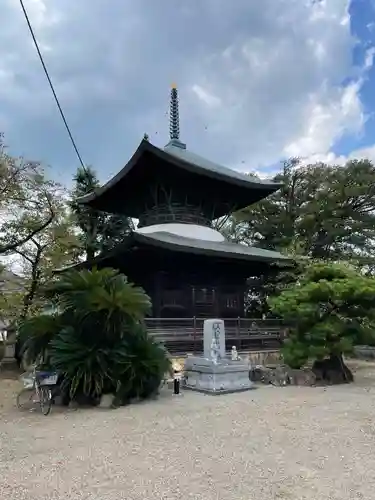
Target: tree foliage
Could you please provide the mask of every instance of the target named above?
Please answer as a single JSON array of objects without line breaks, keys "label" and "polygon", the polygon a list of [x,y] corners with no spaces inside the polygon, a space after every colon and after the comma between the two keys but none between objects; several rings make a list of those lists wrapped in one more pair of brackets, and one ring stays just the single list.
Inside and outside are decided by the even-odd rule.
[{"label": "tree foliage", "polygon": [[35,361],[42,357],[44,365],[57,370],[63,375],[64,386],[72,397],[80,393],[93,397],[97,397],[106,392],[115,393],[119,404],[134,397],[147,397],[156,391],[165,372],[169,367],[169,361],[163,348],[148,335],[142,320],[151,308],[150,300],[143,290],[129,283],[125,277],[112,269],[89,271],[72,271],[61,275],[59,280],[49,288],[47,295],[54,302],[56,309],[52,315],[41,315],[24,322],[21,328],[21,336],[30,361]]},{"label": "tree foliage", "polygon": [[[68,211],[63,190],[57,184],[46,182],[46,192],[48,196],[48,207],[41,205],[39,210],[48,210],[49,205],[53,208],[54,217],[50,224],[45,228],[37,233],[15,248],[12,253],[13,258],[22,275],[23,281],[23,306],[18,319],[25,319],[33,309],[37,310],[43,307],[44,301],[40,293],[41,288],[52,280],[54,270],[74,263],[79,246],[79,242],[73,225],[71,216]],[[19,219],[13,219],[4,224],[4,241],[10,241],[13,234],[18,234],[22,239],[27,233],[28,229],[24,227]]]},{"label": "tree foliage", "polygon": [[[36,162],[27,161],[21,158],[15,158],[7,154],[2,135],[0,135],[0,254],[6,254],[18,248],[49,226],[54,218],[53,204],[50,198],[50,192],[54,183],[46,179],[42,166]],[[18,227],[21,231],[11,233],[10,228]]]},{"label": "tree foliage", "polygon": [[80,204],[76,200],[80,197],[98,188],[100,184],[95,171],[90,166],[83,170],[80,166],[74,178],[75,185],[72,194],[72,198],[71,207],[75,215],[77,224],[80,230],[80,237],[85,254],[86,260],[91,260],[100,252],[109,250],[122,241],[125,236],[134,228],[131,218],[121,215],[105,213]]},{"label": "tree foliage", "polygon": [[279,191],[258,203],[236,214],[234,232],[237,240],[271,249],[283,249],[319,259],[348,259],[355,258],[364,260],[373,255],[375,236],[375,166],[368,160],[350,160],[343,166],[320,163],[304,166],[295,158],[284,163],[282,171],[274,177],[272,181],[284,183]]},{"label": "tree foliage", "polygon": [[268,301],[269,297],[276,297],[281,294],[284,290],[296,283],[304,272],[307,266],[311,265],[311,260],[298,256],[294,256],[294,261],[284,265],[278,265],[270,266],[266,274],[252,277],[247,282],[248,286],[247,291],[248,292],[245,300],[246,304],[246,309],[248,316],[254,318],[264,316],[262,315],[272,316]]},{"label": "tree foliage", "polygon": [[7,328],[13,328],[16,324],[21,313],[23,305],[23,300],[25,292],[24,285],[24,281],[21,277],[14,274],[4,267],[0,268],[0,323]]},{"label": "tree foliage", "polygon": [[64,188],[58,183],[47,178],[43,168],[39,163],[25,161],[21,158],[14,158],[8,154],[0,137],[0,253],[6,266],[15,267],[22,280],[22,287],[1,297],[1,311],[6,323],[15,323],[20,319],[24,318],[35,308],[41,307],[42,303],[38,299],[39,289],[52,278],[52,269],[72,263],[77,251],[78,241],[74,234],[74,228],[70,219]]},{"label": "tree foliage", "polygon": [[339,356],[352,351],[354,345],[372,337],[375,326],[375,278],[364,276],[348,264],[315,263],[308,267],[304,275],[294,284],[287,288],[276,297],[270,299],[269,304],[273,313],[282,317],[287,323],[291,325],[290,334],[283,348],[283,353],[286,363],[299,368],[310,358],[321,359],[331,356]]}]

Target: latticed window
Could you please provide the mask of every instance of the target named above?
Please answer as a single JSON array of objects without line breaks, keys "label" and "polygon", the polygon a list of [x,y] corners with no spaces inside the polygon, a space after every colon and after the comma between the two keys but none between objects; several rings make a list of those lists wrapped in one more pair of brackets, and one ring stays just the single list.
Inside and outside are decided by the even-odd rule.
[{"label": "latticed window", "polygon": [[207,304],[212,304],[214,301],[214,290],[211,288],[196,288],[195,291],[195,301],[196,303]]},{"label": "latticed window", "polygon": [[238,303],[237,298],[233,297],[227,297],[226,302],[226,308],[232,309],[236,309],[238,307]]}]

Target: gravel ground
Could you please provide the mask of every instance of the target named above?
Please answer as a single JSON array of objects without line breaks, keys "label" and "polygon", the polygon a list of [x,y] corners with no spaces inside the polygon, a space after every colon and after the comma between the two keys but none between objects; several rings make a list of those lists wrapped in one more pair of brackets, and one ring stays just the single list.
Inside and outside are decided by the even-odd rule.
[{"label": "gravel ground", "polygon": [[373,499],[375,489],[375,428],[374,419],[375,397],[375,364],[359,369],[356,384],[324,388],[263,387],[244,393],[216,397],[187,392],[180,396],[172,396],[170,391],[164,391],[158,400],[131,406],[114,411],[94,409],[69,412],[56,411],[48,417],[33,413],[21,413],[4,404],[0,410],[0,498],[14,500],[95,499],[100,500],[141,499],[246,500],[295,499],[324,500]]}]

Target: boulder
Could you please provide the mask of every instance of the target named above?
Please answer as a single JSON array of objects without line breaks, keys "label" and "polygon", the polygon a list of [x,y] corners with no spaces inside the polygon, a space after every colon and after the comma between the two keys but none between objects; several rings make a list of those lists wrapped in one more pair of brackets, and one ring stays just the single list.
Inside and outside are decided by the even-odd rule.
[{"label": "boulder", "polygon": [[272,369],[266,367],[262,365],[256,365],[252,367],[251,368],[249,372],[249,379],[253,382],[258,382],[269,383],[269,379]]},{"label": "boulder", "polygon": [[114,398],[115,398],[114,394],[102,394],[102,395],[100,399],[99,408],[101,408],[108,409],[113,407]]},{"label": "boulder", "polygon": [[265,384],[269,384],[282,387],[287,385],[310,386],[315,385],[316,377],[310,368],[294,369],[291,368],[286,365],[266,366],[259,365],[252,368],[249,375],[250,379],[255,382],[261,382]]},{"label": "boulder", "polygon": [[269,366],[257,365],[250,369],[249,376],[250,380],[254,382],[261,382],[265,384],[271,384],[277,386],[284,386],[289,384],[288,368],[283,365]]},{"label": "boulder", "polygon": [[285,386],[290,384],[289,372],[289,368],[286,366],[280,365],[275,368],[276,369],[271,370],[269,381],[268,383],[269,383],[275,386]]},{"label": "boulder", "polygon": [[304,386],[311,386],[315,385],[316,381],[316,377],[312,370],[308,368],[296,369],[289,368],[288,372],[289,376],[289,380],[291,385]]}]

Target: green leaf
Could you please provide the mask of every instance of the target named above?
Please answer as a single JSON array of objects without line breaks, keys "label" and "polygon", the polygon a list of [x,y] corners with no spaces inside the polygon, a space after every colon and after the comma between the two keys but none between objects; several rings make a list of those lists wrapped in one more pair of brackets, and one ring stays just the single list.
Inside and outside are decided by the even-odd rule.
[{"label": "green leaf", "polygon": [[375,279],[364,275],[350,266],[333,263],[314,263],[308,267],[297,283],[292,284],[276,297],[269,300],[269,305],[272,312],[280,316],[292,326],[290,335],[283,348],[283,352],[286,362],[293,366],[300,367],[309,358],[322,358],[328,356],[352,352],[354,345],[362,342],[365,338],[370,339],[375,343],[374,329],[375,319]]}]

